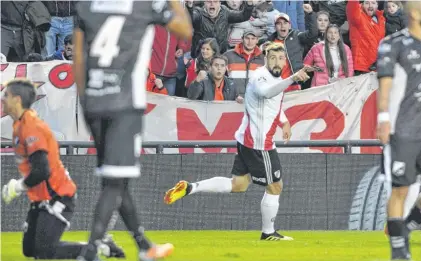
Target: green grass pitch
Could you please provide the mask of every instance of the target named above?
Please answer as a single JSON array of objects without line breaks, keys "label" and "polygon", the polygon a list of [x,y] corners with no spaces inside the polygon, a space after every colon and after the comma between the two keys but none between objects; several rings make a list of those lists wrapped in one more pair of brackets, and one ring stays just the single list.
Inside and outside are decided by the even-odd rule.
[{"label": "green grass pitch", "polygon": [[[175,246],[175,250],[172,256],[164,260],[173,261],[283,261],[383,261],[389,260],[389,249],[388,240],[382,231],[370,232],[348,231],[285,231],[286,235],[294,237],[295,241],[267,242],[258,240],[260,232],[254,231],[151,231],[147,234],[154,242],[159,243],[172,242]],[[2,232],[1,237],[1,261],[18,261],[29,260],[21,254],[21,233]],[[132,240],[126,232],[113,232],[114,240],[125,249],[128,260],[136,261],[136,248]],[[421,239],[419,231],[414,231],[411,238],[413,261],[421,260],[421,251],[420,247]],[[63,239],[71,241],[85,241],[88,236],[88,232],[65,232]],[[103,260],[115,261],[120,259],[107,259]]]}]

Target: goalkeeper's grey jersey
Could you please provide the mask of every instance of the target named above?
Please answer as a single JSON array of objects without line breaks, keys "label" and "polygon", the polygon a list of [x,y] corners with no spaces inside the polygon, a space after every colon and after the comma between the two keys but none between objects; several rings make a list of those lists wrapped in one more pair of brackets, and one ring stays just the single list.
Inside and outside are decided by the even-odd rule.
[{"label": "goalkeeper's grey jersey", "polygon": [[408,30],[405,29],[385,38],[380,44],[378,50],[378,56],[377,65],[379,78],[386,77],[393,77],[393,86],[390,94],[389,109],[391,118],[392,132],[398,136],[414,140],[421,140],[421,41],[411,36]]}]

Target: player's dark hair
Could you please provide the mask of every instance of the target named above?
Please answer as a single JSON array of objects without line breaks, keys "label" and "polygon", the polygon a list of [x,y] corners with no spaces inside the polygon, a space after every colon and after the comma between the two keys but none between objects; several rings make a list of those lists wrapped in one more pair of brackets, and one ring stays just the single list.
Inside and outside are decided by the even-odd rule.
[{"label": "player's dark hair", "polygon": [[343,72],[345,73],[346,77],[348,77],[349,76],[348,63],[347,57],[344,45],[345,45],[342,38],[340,29],[338,25],[334,24],[330,24],[326,29],[324,43],[325,41],[324,51],[326,59],[326,64],[328,75],[331,79],[334,75],[334,67],[332,57],[329,48],[327,37],[327,33],[330,28],[335,28],[338,30],[339,34],[338,49],[340,57]]},{"label": "player's dark hair", "polygon": [[36,89],[34,85],[33,85],[31,81],[24,79],[16,79],[11,81],[6,84],[6,87],[10,92],[13,96],[21,96],[22,108],[27,109],[29,109],[31,105],[35,102],[36,96]]},{"label": "player's dark hair", "polygon": [[216,55],[214,56],[213,56],[211,60],[210,65],[213,65],[214,61],[218,59],[224,60],[226,66],[227,64],[228,66],[228,59],[223,55]]}]

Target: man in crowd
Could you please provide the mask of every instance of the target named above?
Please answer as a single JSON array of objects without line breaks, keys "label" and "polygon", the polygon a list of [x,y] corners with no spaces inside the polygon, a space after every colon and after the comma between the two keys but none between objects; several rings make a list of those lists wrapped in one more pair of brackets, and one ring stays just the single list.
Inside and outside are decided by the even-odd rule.
[{"label": "man in crowd", "polygon": [[186,41],[177,37],[174,33],[169,32],[166,28],[160,25],[155,25],[155,37],[152,49],[153,49],[151,60],[151,69],[152,73],[156,75],[157,78],[161,80],[168,94],[168,95],[174,96],[176,91],[177,75],[177,62],[178,58],[183,57],[184,53],[188,51],[188,45]]},{"label": "man in crowd", "polygon": [[350,0],[347,4],[346,11],[349,27],[349,32],[355,75],[357,75],[375,70],[375,64],[377,56],[376,51],[380,42],[385,37],[385,19],[383,15],[383,11],[378,11],[378,4],[377,0],[366,0],[361,4],[355,0]]},{"label": "man in crowd", "polygon": [[[306,31],[302,31],[291,29],[291,21],[289,15],[282,13],[275,17],[275,22],[276,32],[270,36],[268,40],[274,42],[283,43],[287,57],[287,62],[282,71],[282,77],[285,78],[289,77],[303,68],[303,55],[306,45],[312,44],[314,39],[318,36],[317,17],[313,11],[311,5],[304,3],[303,8],[305,13]],[[300,90],[301,86],[297,83],[293,83],[286,91]]]},{"label": "man in crowd", "polygon": [[249,79],[254,71],[265,64],[264,57],[260,49],[257,45],[259,38],[258,39],[259,34],[253,29],[248,29],[244,31],[242,39],[242,43],[237,44],[234,49],[227,51],[224,55],[228,61],[228,73],[230,78],[234,80],[234,82],[238,89],[240,96],[244,97]]},{"label": "man in crowd", "polygon": [[219,52],[224,53],[229,48],[228,39],[229,24],[240,23],[249,20],[252,14],[254,6],[252,0],[247,0],[247,2],[244,6],[243,10],[239,11],[230,10],[228,7],[221,5],[220,0],[204,0],[204,8],[194,7],[193,0],[186,0],[185,2],[187,10],[189,11],[194,29],[191,51],[191,57],[196,59],[198,53],[196,49],[198,44],[201,39],[210,38],[216,38],[221,51]]},{"label": "man in crowd", "polygon": [[73,47],[72,34],[68,35],[64,38],[64,48],[60,48],[52,55],[45,58],[46,61],[55,60],[72,60],[73,54]]},{"label": "man in crowd", "polygon": [[242,103],[242,98],[239,96],[237,87],[232,80],[225,76],[227,64],[228,62],[226,57],[221,55],[217,55],[212,58],[210,66],[211,66],[210,71],[207,73],[204,71],[199,72],[198,76],[191,84],[188,89],[187,98],[194,100],[203,100],[207,101],[218,100],[236,100]]}]

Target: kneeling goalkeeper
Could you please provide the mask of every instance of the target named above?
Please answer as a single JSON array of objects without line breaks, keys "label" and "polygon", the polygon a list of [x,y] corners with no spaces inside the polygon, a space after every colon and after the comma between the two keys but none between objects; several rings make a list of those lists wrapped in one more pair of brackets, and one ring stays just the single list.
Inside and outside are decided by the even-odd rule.
[{"label": "kneeling goalkeeper", "polygon": [[[25,80],[14,80],[6,84],[6,90],[2,98],[3,110],[13,118],[13,143],[18,170],[23,177],[19,180],[11,179],[3,188],[2,193],[3,199],[7,205],[15,198],[25,191],[31,203],[27,217],[23,239],[23,254],[27,257],[32,257],[36,259],[76,259],[86,244],[82,243],[59,241],[66,228],[70,226],[70,220],[74,211],[75,204],[74,202],[77,188],[60,160],[59,147],[56,140],[47,124],[37,117],[37,113],[29,108],[35,100],[36,96],[35,86],[30,82]],[[122,258],[124,254],[109,237],[104,239],[101,245],[102,254]]]}]

